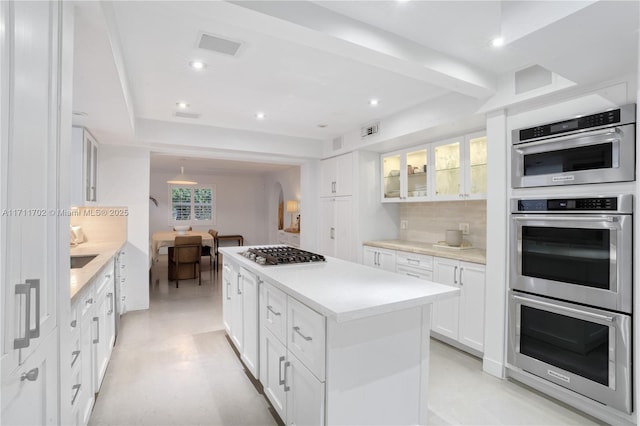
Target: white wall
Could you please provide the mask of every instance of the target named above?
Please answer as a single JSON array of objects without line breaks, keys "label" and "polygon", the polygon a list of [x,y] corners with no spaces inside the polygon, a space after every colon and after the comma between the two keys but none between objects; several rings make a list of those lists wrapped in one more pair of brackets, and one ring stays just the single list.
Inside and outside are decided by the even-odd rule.
[{"label": "white wall", "polygon": [[[238,234],[243,235],[245,245],[268,244],[268,224],[266,200],[267,187],[265,178],[263,174],[247,175],[189,175],[200,184],[210,184],[215,185],[216,223],[212,225],[193,226],[194,230],[206,231],[211,228],[217,230],[221,235]],[[150,176],[150,193],[145,195],[145,202],[149,207],[149,224],[147,228],[150,236],[153,232],[170,230],[169,219],[170,210],[167,180],[175,176],[175,172],[152,172]],[[157,207],[147,199],[148,194],[153,197],[160,203]]]},{"label": "white wall", "polygon": [[126,206],[129,210],[127,226],[127,285],[124,291],[128,311],[134,310],[149,309],[149,299],[148,275],[149,267],[149,203],[148,205],[150,157],[147,148],[138,148],[108,145],[100,145],[98,157],[98,186],[97,190],[98,204],[104,206]]}]

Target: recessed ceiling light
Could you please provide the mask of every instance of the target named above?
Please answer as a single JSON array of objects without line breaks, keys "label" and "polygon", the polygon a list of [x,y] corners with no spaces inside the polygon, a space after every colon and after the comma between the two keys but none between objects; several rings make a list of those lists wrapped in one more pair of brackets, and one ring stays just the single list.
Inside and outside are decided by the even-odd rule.
[{"label": "recessed ceiling light", "polygon": [[325,128],[328,127],[328,124],[320,123],[322,124],[318,124],[317,127],[321,128]]},{"label": "recessed ceiling light", "polygon": [[379,100],[377,99],[372,99],[369,101],[369,105],[373,106],[377,106],[379,104]]},{"label": "recessed ceiling light", "polygon": [[262,112],[257,112],[255,115],[256,118],[260,120],[264,119],[265,118],[265,114]]},{"label": "recessed ceiling light", "polygon": [[177,108],[185,109],[189,107],[189,104],[185,102],[178,102],[175,104],[179,107]]},{"label": "recessed ceiling light", "polygon": [[497,37],[492,40],[492,46],[496,47],[500,47],[504,45],[504,38],[502,37]]},{"label": "recessed ceiling light", "polygon": [[204,62],[196,60],[189,62],[189,66],[194,69],[199,70],[201,70],[207,68],[207,66]]}]

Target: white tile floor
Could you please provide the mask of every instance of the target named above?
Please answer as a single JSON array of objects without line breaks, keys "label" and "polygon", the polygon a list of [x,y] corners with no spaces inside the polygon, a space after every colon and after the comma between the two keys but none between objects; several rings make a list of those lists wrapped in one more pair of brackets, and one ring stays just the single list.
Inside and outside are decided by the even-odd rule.
[{"label": "white tile floor", "polygon": [[[277,424],[264,397],[258,393],[226,339],[221,320],[221,287],[205,269],[201,288],[195,280],[181,282],[179,289],[166,281],[166,256],[154,268],[154,283],[150,288],[150,310],[126,313],[122,318],[120,333],[90,421],[90,425],[273,425]],[[432,341],[429,397],[431,414],[429,423],[436,425],[576,425],[598,424],[595,421],[522,386],[483,373],[480,360],[436,341]],[[203,270],[209,266],[203,260]]]}]

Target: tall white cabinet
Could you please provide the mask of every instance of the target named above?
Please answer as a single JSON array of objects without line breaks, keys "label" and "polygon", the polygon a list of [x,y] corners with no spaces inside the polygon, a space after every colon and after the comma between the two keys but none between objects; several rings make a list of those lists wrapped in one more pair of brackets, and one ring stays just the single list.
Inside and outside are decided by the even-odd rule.
[{"label": "tall white cabinet", "polygon": [[353,188],[353,154],[351,153],[327,159],[322,161],[320,170],[321,182],[321,190],[319,228],[319,236],[320,250],[322,254],[347,260],[353,260],[353,230],[352,226],[353,206],[352,192]]},{"label": "tall white cabinet", "polygon": [[72,132],[72,169],[71,206],[77,206],[92,205],[97,202],[97,171],[98,143],[88,129],[74,126]]},{"label": "tall white cabinet", "polygon": [[1,424],[59,424],[59,358],[58,349],[59,327],[58,293],[61,273],[65,260],[63,251],[59,256],[58,233],[63,229],[68,229],[68,221],[54,214],[60,208],[57,188],[61,174],[57,159],[61,151],[61,112],[60,108],[62,31],[61,20],[64,4],[56,2],[24,2],[2,1],[0,5],[0,24],[2,28],[0,51],[2,55],[0,75],[0,208],[0,268],[2,298],[1,385]]}]

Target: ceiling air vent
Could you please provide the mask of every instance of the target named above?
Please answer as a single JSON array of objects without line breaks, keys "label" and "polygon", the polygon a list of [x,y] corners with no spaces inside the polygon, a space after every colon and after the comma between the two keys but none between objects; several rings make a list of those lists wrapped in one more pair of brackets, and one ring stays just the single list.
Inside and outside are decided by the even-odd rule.
[{"label": "ceiling air vent", "polygon": [[185,118],[196,119],[200,117],[202,115],[194,113],[180,112],[179,111],[174,114],[176,117]]},{"label": "ceiling air vent", "polygon": [[341,149],[343,145],[343,138],[344,137],[340,136],[333,139],[333,150],[335,151]]},{"label": "ceiling air vent", "polygon": [[198,48],[209,50],[214,52],[221,53],[226,55],[235,56],[242,44],[238,42],[209,34],[202,33],[198,42]]},{"label": "ceiling air vent", "polygon": [[379,122],[377,122],[372,124],[365,126],[361,128],[361,138],[369,137],[374,135],[378,133],[379,131]]}]

